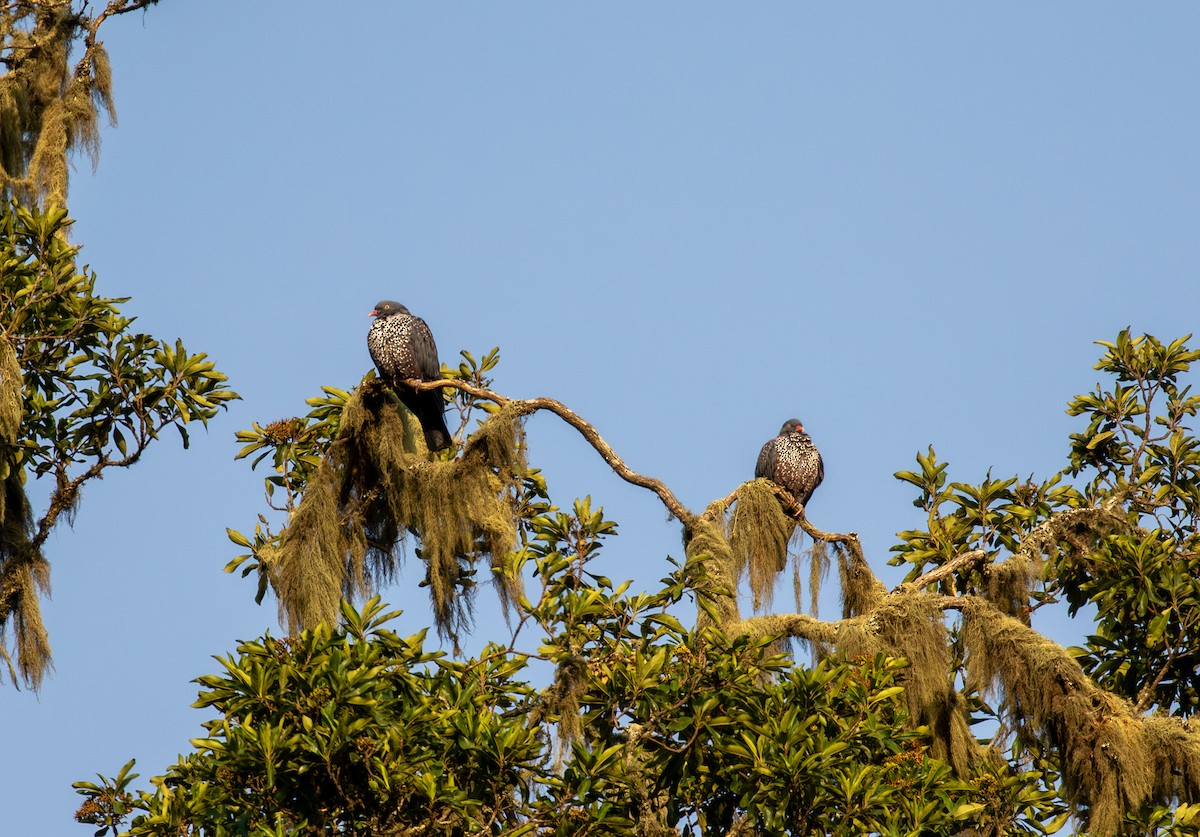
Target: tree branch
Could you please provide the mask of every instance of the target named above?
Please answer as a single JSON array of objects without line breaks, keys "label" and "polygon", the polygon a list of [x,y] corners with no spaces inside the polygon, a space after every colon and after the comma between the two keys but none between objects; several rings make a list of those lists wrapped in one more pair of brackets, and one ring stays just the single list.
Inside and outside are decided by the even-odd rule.
[{"label": "tree branch", "polygon": [[111,0],[102,12],[93,18],[87,28],[87,34],[85,38],[85,45],[89,48],[95,44],[98,29],[105,19],[111,16],[115,16],[138,10],[147,8],[151,5],[157,4],[158,0]]},{"label": "tree branch", "polygon": [[974,550],[957,556],[946,563],[924,574],[910,583],[917,588],[923,588],[935,584],[969,566],[982,563],[988,554],[983,550]]},{"label": "tree branch", "polygon": [[732,632],[754,638],[773,636],[786,636],[831,645],[836,643],[839,628],[844,620],[833,622],[826,622],[805,614],[796,613],[758,616],[745,619],[734,626]]},{"label": "tree branch", "polygon": [[672,516],[687,526],[696,516],[686,508],[662,481],[642,475],[627,466],[590,423],[557,400],[544,397],[529,399],[510,399],[492,391],[459,381],[443,379],[426,382],[414,380],[404,381],[405,385],[417,390],[430,390],[451,387],[477,398],[493,402],[501,406],[510,406],[522,415],[529,415],[540,410],[545,410],[554,414],[576,429],[592,446],[619,477],[632,484],[650,490],[658,496]]}]

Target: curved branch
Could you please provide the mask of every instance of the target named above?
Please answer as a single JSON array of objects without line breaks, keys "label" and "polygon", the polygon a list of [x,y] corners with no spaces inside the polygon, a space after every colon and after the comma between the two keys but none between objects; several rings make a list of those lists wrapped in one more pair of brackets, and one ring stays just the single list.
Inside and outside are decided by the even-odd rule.
[{"label": "curved branch", "polygon": [[95,43],[99,28],[108,17],[124,14],[149,7],[157,4],[158,0],[111,0],[102,12],[97,15],[88,22],[85,44],[90,49]]},{"label": "curved branch", "polygon": [[413,380],[404,381],[405,385],[417,390],[429,390],[449,387],[459,390],[477,398],[493,402],[501,406],[510,406],[524,416],[542,410],[546,410],[556,415],[577,430],[592,446],[619,477],[632,484],[652,491],[659,497],[671,515],[687,526],[696,517],[678,499],[662,481],[640,474],[627,466],[590,423],[557,400],[544,397],[529,399],[510,399],[492,391],[459,381],[444,379],[425,382]]}]

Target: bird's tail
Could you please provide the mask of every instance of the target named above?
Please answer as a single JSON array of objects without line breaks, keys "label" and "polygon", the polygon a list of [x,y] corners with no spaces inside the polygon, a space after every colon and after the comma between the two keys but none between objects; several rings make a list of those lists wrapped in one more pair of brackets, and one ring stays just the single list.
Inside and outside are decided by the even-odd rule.
[{"label": "bird's tail", "polygon": [[419,416],[427,447],[432,452],[438,452],[451,446],[452,438],[444,418],[444,404],[439,392],[435,391],[431,394],[437,395],[437,404],[426,411],[425,415]]},{"label": "bird's tail", "polygon": [[406,387],[397,387],[395,391],[405,405],[416,417],[421,425],[427,448],[432,452],[438,452],[451,446],[452,438],[444,417],[445,404],[440,390],[433,390],[416,392]]}]

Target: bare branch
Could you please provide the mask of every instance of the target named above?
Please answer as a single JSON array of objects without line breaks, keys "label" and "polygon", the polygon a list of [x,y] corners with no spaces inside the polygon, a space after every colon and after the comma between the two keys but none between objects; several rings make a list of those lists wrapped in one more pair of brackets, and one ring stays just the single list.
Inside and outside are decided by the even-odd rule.
[{"label": "bare branch", "polygon": [[88,26],[88,33],[85,38],[85,43],[88,48],[94,45],[98,29],[105,19],[111,16],[115,16],[142,9],[157,4],[158,0],[111,0],[104,10],[93,19]]},{"label": "bare branch", "polygon": [[586,439],[618,476],[632,484],[652,491],[659,497],[671,515],[686,525],[696,516],[686,508],[662,481],[642,475],[628,467],[589,422],[557,400],[543,397],[522,400],[507,398],[492,391],[463,382],[444,379],[426,382],[410,380],[404,383],[415,390],[429,390],[449,387],[457,389],[475,397],[501,405],[510,405],[524,416],[542,410],[553,413],[576,429]]}]

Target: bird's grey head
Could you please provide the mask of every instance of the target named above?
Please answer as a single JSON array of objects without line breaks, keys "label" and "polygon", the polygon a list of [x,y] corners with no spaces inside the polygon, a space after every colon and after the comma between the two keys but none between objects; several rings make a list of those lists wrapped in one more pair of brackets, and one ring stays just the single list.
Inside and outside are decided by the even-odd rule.
[{"label": "bird's grey head", "polygon": [[797,418],[791,418],[782,425],[779,436],[794,432],[804,432],[804,428],[802,422]]},{"label": "bird's grey head", "polygon": [[409,314],[410,313],[404,305],[398,302],[390,300],[382,300],[376,304],[370,316],[384,317],[399,313]]}]

